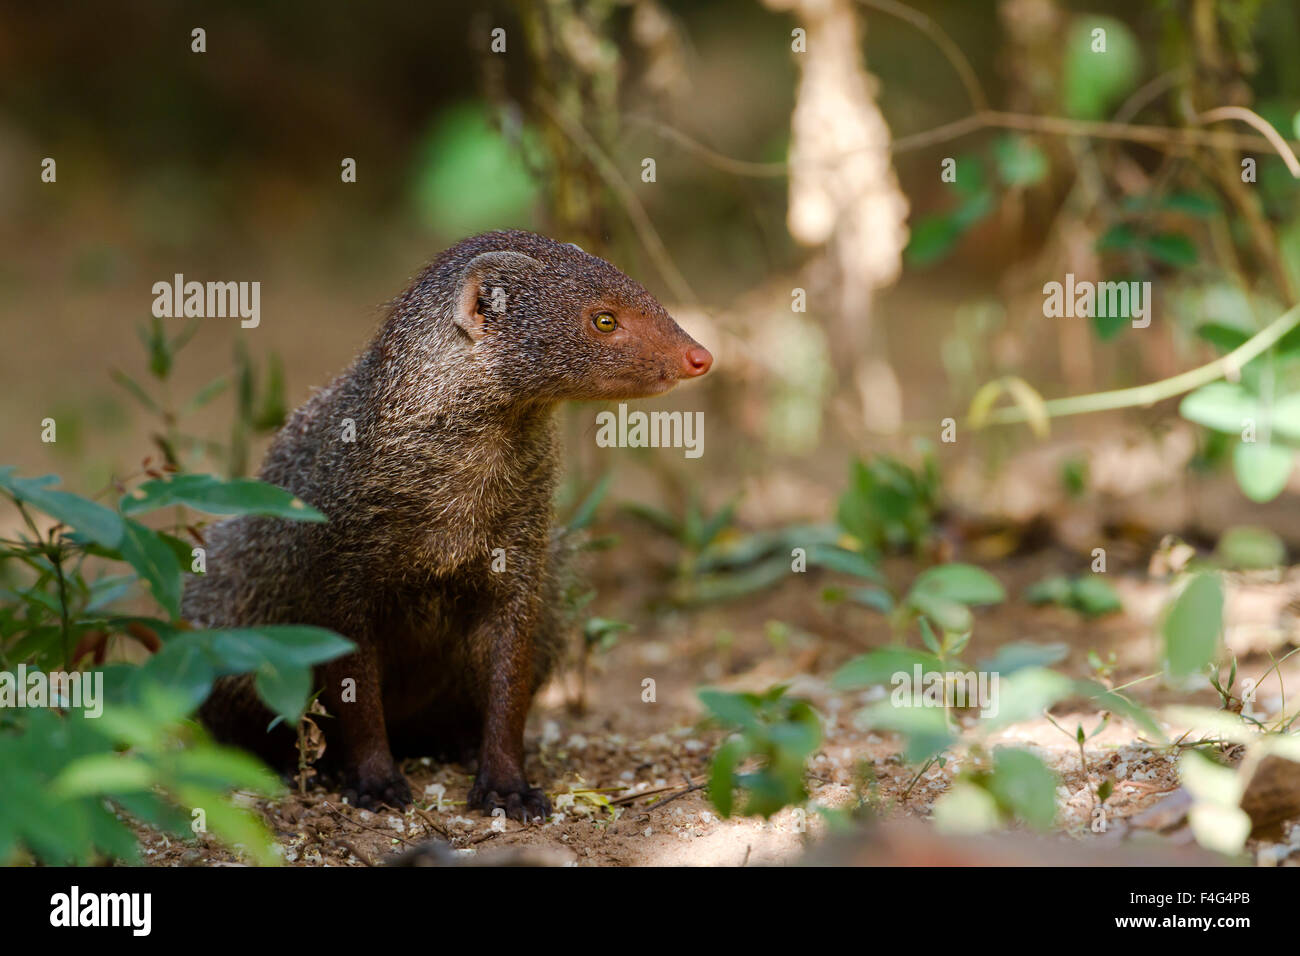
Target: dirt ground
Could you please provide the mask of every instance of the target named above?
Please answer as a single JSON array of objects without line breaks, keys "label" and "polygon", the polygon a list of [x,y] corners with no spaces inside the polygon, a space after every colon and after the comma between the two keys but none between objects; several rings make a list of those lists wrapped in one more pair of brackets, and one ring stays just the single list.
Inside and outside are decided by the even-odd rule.
[{"label": "dirt ground", "polygon": [[[818,598],[824,580],[808,573],[754,599],[686,612],[648,614],[610,651],[596,658],[588,685],[588,712],[576,717],[565,706],[577,687],[572,672],[554,681],[540,697],[528,726],[528,777],[550,793],[557,812],[548,824],[527,826],[465,812],[463,805],[472,777],[467,768],[414,760],[404,766],[418,800],[412,810],[371,812],[344,805],[336,794],[313,788],[278,801],[255,801],[273,829],[287,865],[367,866],[397,859],[463,863],[520,862],[565,865],[787,865],[821,844],[829,828],[813,807],[851,808],[865,802],[886,821],[924,820],[963,764],[963,753],[921,774],[901,760],[897,738],[857,727],[853,716],[865,704],[884,696],[884,688],[842,694],[828,680],[842,662],[889,639],[882,617],[860,608],[826,608]],[[1118,718],[1085,746],[1089,777],[1085,780],[1074,738],[1043,719],[1012,725],[992,740],[1031,748],[1059,774],[1057,834],[1020,845],[1020,861],[1117,863],[1170,853],[1169,862],[1205,862],[1179,818],[1148,820],[1136,816],[1178,789],[1175,751],[1144,741],[1138,728]],[[705,726],[695,692],[701,686],[760,691],[779,682],[812,702],[824,721],[824,743],[809,764],[810,811],[785,810],[771,819],[719,818],[700,788],[722,732]],[[1116,655],[1116,687],[1153,672],[1157,618],[1169,592],[1169,580],[1151,576],[1140,547],[1129,543],[1133,559],[1109,574],[1126,610],[1094,620],[1056,606],[1032,607],[1020,597],[1027,586],[1049,573],[1079,570],[1079,557],[1057,543],[985,565],[1007,588],[1008,602],[979,612],[967,661],[979,660],[1007,641],[1064,642],[1071,651],[1059,667],[1077,677],[1089,676],[1088,651]],[[1239,654],[1243,678],[1259,674],[1296,639],[1300,570],[1229,575],[1227,644]],[[156,865],[232,865],[240,858],[208,840],[176,842],[142,831],[145,858]],[[1300,865],[1300,825],[1284,825],[1249,842],[1248,851],[1256,865]],[[1260,687],[1255,713],[1273,715],[1284,708],[1282,688],[1300,686],[1300,670],[1294,657]],[[1173,694],[1157,678],[1128,691],[1143,704],[1184,703],[1218,706],[1214,693]],[[612,561],[599,574],[602,594],[620,594],[618,607],[629,608],[633,567]],[[995,836],[962,855],[962,842],[944,842],[945,862],[994,863],[1002,845]],[[1109,777],[1115,788],[1105,804],[1109,825],[1101,835],[1091,829],[1096,788]],[[1059,708],[1052,713],[1060,727],[1096,726],[1097,714]],[[896,561],[887,570],[900,583],[916,572],[910,561]],[[655,680],[657,701],[642,702],[642,681]],[[901,845],[870,857],[872,862],[895,862]],[[430,839],[448,845],[430,855]]]}]

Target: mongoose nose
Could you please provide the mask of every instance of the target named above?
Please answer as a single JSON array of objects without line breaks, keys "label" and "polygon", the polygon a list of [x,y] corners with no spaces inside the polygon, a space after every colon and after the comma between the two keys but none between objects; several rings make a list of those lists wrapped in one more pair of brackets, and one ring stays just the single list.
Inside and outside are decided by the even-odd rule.
[{"label": "mongoose nose", "polygon": [[702,375],[710,370],[713,360],[711,353],[706,349],[698,345],[687,349],[684,355],[684,364],[685,374],[692,377]]}]

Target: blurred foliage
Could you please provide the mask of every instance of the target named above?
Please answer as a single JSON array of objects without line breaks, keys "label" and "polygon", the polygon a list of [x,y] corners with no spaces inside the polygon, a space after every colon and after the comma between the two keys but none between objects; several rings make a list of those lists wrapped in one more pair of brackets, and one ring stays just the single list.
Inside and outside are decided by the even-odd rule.
[{"label": "blurred foliage", "polygon": [[413,199],[422,221],[432,230],[464,235],[500,228],[533,228],[533,208],[539,198],[539,189],[529,169],[540,161],[532,132],[515,121],[512,138],[505,135],[490,122],[488,112],[481,103],[467,102],[444,110],[439,114],[416,151]]},{"label": "blurred foliage", "polygon": [[1100,616],[1122,610],[1122,602],[1114,588],[1102,577],[1096,574],[1087,574],[1075,577],[1053,576],[1036,583],[1026,590],[1025,599],[1031,603],[1038,604],[1050,603],[1076,610],[1090,617]]},{"label": "blurred foliage", "polygon": [[[227,630],[197,630],[181,620],[181,595],[188,573],[206,573],[203,537],[191,512],[322,522],[326,516],[282,489],[253,479],[181,473],[177,450],[199,440],[183,436],[164,394],[158,400],[125,373],[117,378],[136,399],[162,418],[165,431],[156,440],[168,459],[157,468],[147,459],[132,489],[117,481],[106,491],[118,493],[110,506],[58,487],[57,476],[20,477],[13,466],[0,467],[0,496],[11,502],[24,527],[0,542],[0,663],[8,672],[23,666],[29,675],[71,674],[102,686],[102,715],[76,712],[89,701],[50,701],[60,712],[40,707],[0,708],[0,863],[30,856],[45,863],[89,862],[103,858],[136,859],[134,837],[124,821],[128,817],[182,836],[189,823],[174,808],[200,809],[204,827],[229,844],[240,844],[257,862],[273,862],[269,834],[258,820],[229,801],[233,787],[266,795],[278,789],[274,776],[245,754],[214,746],[190,719],[219,676],[252,673],[258,694],[278,719],[296,724],[311,699],[313,666],[350,652],[353,644],[328,630],[303,626],[273,626]],[[156,323],[141,332],[153,378],[166,385],[175,353],[190,336],[168,337]],[[155,652],[141,663],[105,662],[129,638]],[[202,403],[220,391],[217,379],[189,403]],[[172,517],[158,527],[142,521],[166,510]],[[142,600],[157,607],[161,617],[136,610]],[[87,654],[92,668],[78,670]]]},{"label": "blurred foliage", "polygon": [[[709,799],[722,817],[727,818],[735,812],[734,791],[741,788],[747,795],[741,814],[769,817],[788,806],[804,804],[808,797],[804,782],[804,764],[821,742],[821,721],[806,700],[786,698],[786,686],[775,686],[761,694],[700,690],[699,697],[713,719],[734,732],[715,754],[711,768],[708,789]],[[753,771],[741,772],[742,765],[751,760],[758,763]]]},{"label": "blurred foliage", "polygon": [[882,454],[852,462],[848,489],[840,497],[837,514],[840,526],[853,537],[866,555],[874,560],[890,550],[922,551],[932,535],[940,492],[939,474],[933,453],[929,446],[921,446],[920,465],[914,468],[897,459]]}]

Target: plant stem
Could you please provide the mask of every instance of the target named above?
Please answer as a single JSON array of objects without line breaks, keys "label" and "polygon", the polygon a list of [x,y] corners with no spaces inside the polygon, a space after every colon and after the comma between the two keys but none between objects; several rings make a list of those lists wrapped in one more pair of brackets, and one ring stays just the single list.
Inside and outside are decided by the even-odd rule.
[{"label": "plant stem", "polygon": [[65,671],[71,669],[70,621],[65,577],[62,568],[63,555],[60,545],[54,542],[52,531],[51,539],[47,553],[55,569],[58,586],[60,607],[61,633]]},{"label": "plant stem", "polygon": [[[1146,407],[1218,380],[1231,372],[1238,370],[1273,346],[1285,335],[1300,324],[1300,305],[1284,313],[1238,348],[1208,364],[1153,383],[1127,388],[1049,400],[1044,403],[1043,410],[1052,418],[1133,407]],[[984,424],[1012,424],[1027,421],[1027,415],[1019,405],[991,411],[985,418]]]}]

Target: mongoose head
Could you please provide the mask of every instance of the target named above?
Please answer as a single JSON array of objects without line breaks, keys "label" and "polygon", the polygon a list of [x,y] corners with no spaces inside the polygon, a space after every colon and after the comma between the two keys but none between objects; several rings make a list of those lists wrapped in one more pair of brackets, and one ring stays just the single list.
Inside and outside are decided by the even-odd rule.
[{"label": "mongoose head", "polygon": [[543,400],[623,399],[652,396],[667,391],[679,381],[704,375],[712,365],[712,355],[679,327],[661,304],[643,287],[609,263],[574,246],[521,230],[472,236],[451,249],[441,262],[456,284],[452,317],[482,368],[516,395]]}]

